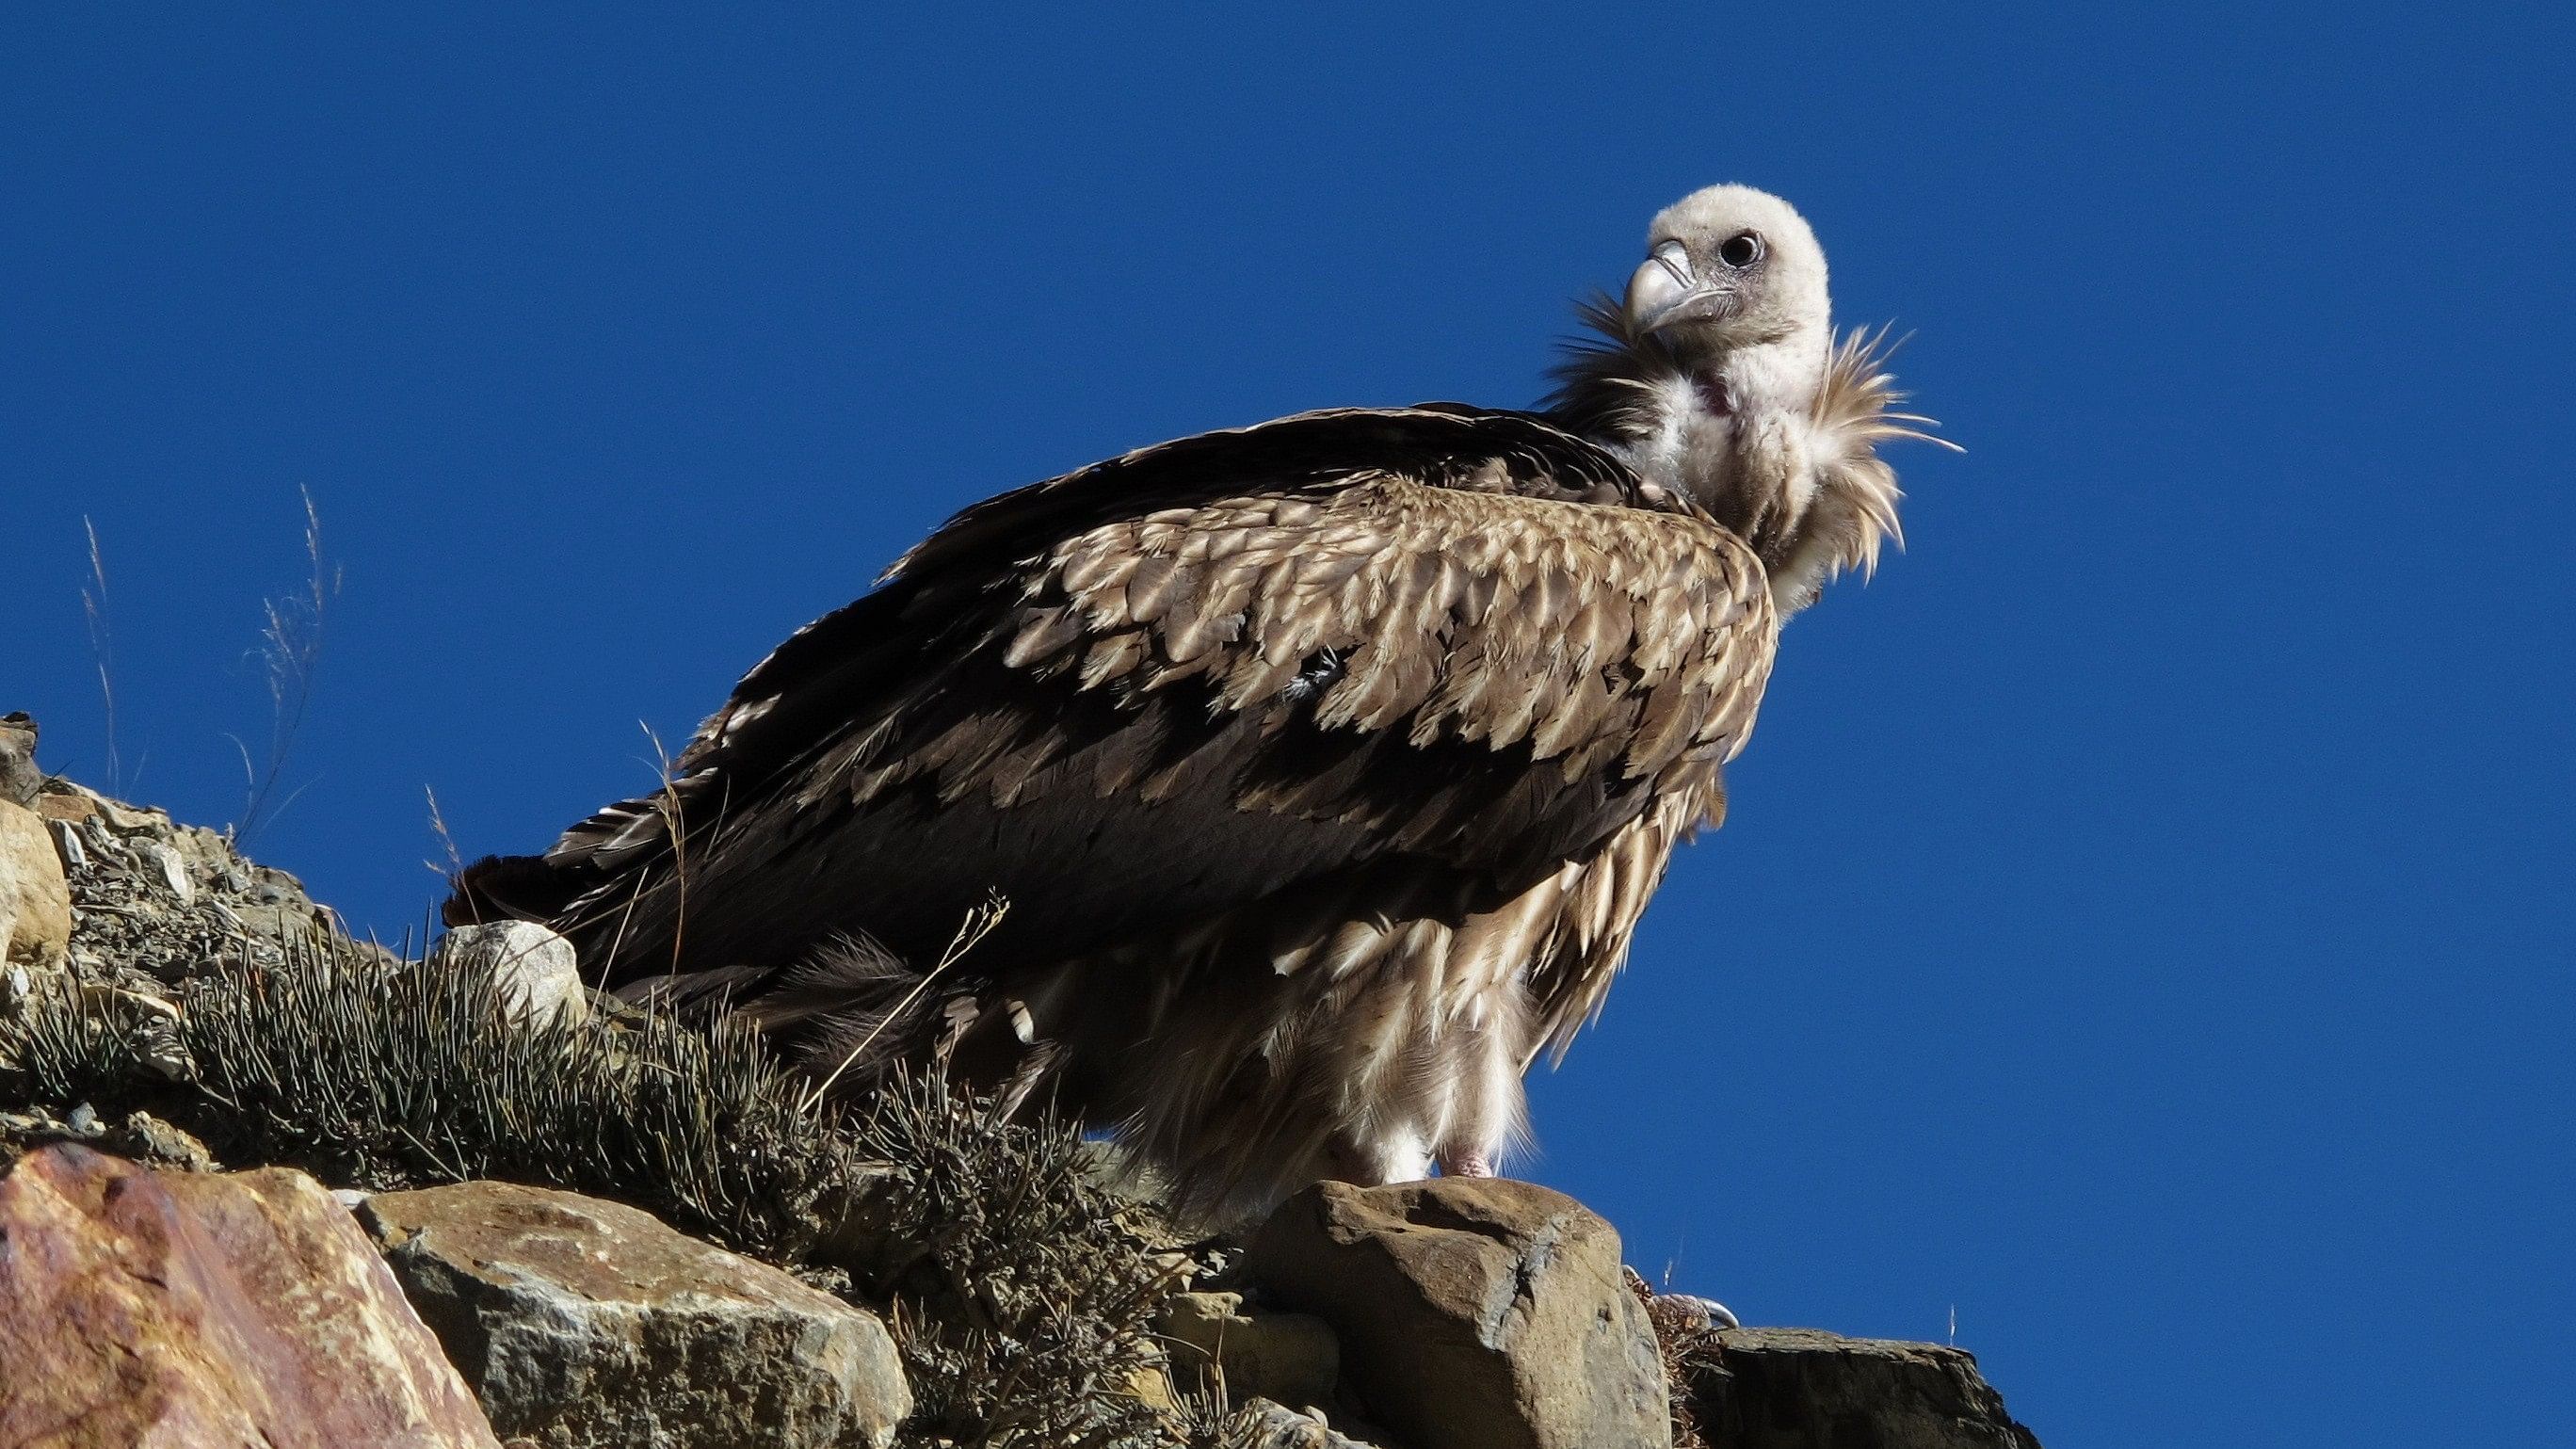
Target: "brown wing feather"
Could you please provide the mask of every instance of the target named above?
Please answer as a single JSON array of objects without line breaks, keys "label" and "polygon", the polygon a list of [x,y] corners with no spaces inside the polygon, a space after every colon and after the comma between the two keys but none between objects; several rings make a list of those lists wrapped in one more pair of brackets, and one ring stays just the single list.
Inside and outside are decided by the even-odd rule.
[{"label": "brown wing feather", "polygon": [[977,506],[906,557],[879,591],[800,632],[755,669],[689,746],[671,792],[610,808],[567,834],[543,863],[499,862],[466,879],[450,918],[493,912],[549,915],[618,978],[793,959],[833,933],[867,930],[901,953],[933,954],[987,888],[1012,896],[1015,909],[978,955],[1005,960],[1089,949],[1153,924],[1223,912],[1394,852],[1480,874],[1506,896],[1542,883],[1741,746],[1767,673],[1774,627],[1759,568],[1733,537],[1675,504],[1644,504],[1626,470],[1605,454],[1523,415],[1403,410],[1323,414],[1166,445]]}]

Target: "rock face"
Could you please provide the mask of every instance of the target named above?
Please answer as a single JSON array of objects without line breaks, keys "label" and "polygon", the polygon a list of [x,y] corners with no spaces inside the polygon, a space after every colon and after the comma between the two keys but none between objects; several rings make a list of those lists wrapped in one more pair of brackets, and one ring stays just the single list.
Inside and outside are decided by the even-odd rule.
[{"label": "rock face", "polygon": [[1672,1443],[1664,1369],[1644,1307],[1623,1284],[1618,1238],[1606,1222],[1563,1195],[1535,1185],[1499,1179],[1445,1179],[1369,1189],[1324,1182],[1290,1200],[1259,1230],[1244,1266],[1286,1306],[1322,1316],[1340,1337],[1344,1382],[1362,1398],[1369,1415],[1419,1449],[1660,1449]]},{"label": "rock face", "polygon": [[642,1211],[562,1192],[489,1182],[373,1196],[359,1209],[413,1302],[476,1391],[498,1432],[553,1449],[671,1449],[887,1445],[911,1404],[892,1340],[877,1318],[773,1269],[679,1234]]},{"label": "rock face", "polygon": [[28,1154],[0,1185],[0,1445],[103,1449],[142,1445],[216,1449],[331,1449],[348,1445],[497,1449],[493,1432],[363,1234],[323,1188],[300,1173],[274,1169],[228,1176],[159,1173],[68,1144]]},{"label": "rock face", "polygon": [[73,926],[68,882],[52,837],[41,817],[24,805],[0,798],[0,962],[47,968],[61,963],[67,954]]},{"label": "rock face", "polygon": [[491,975],[514,1010],[531,1022],[580,1021],[588,1015],[588,1002],[581,983],[576,951],[569,941],[542,925],[524,920],[452,928],[441,938],[430,959],[433,968],[473,971]]},{"label": "rock face", "polygon": [[1929,1344],[1845,1338],[1807,1329],[1737,1328],[1711,1333],[1687,1354],[1675,1392],[1686,1396],[1691,1415],[1708,1445],[1735,1449],[2040,1449],[2034,1435],[2007,1415],[2000,1395],[1980,1377],[1971,1353]]},{"label": "rock face", "polygon": [[218,831],[173,822],[164,811],[119,803],[65,780],[47,780],[33,806],[46,825],[68,882],[72,908],[71,964],[86,979],[151,992],[223,969],[275,966],[289,953],[336,945],[392,963],[392,955],[365,943],[347,943],[327,911],[311,901],[293,875],[243,859]]}]

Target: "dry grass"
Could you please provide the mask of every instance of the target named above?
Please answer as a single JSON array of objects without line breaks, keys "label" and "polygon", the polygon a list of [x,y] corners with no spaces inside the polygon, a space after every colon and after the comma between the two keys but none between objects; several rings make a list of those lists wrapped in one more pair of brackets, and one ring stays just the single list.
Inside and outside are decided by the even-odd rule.
[{"label": "dry grass", "polygon": [[326,562],[318,511],[309,490],[299,489],[305,517],[304,543],[309,575],[300,593],[263,601],[264,622],[257,651],[271,703],[271,732],[263,765],[254,766],[250,749],[236,736],[229,736],[240,755],[245,778],[246,802],[232,832],[236,840],[244,840],[293,802],[298,790],[278,799],[276,791],[310,705],[319,665],[329,602],[341,591],[342,571]]},{"label": "dry grass", "polygon": [[1643,1304],[1655,1333],[1669,1391],[1673,1449],[1711,1449],[1711,1441],[1697,1420],[1690,1390],[1697,1364],[1722,1353],[1719,1341],[1700,1313],[1678,1302],[1658,1296],[1644,1278],[1632,1270],[1626,1273],[1627,1285]]},{"label": "dry grass", "polygon": [[128,783],[124,778],[118,744],[116,695],[113,680],[113,642],[109,614],[109,593],[102,548],[94,522],[84,514],[83,523],[88,546],[90,581],[81,588],[84,617],[101,690],[107,775],[111,792],[122,794]]},{"label": "dry grass", "polygon": [[797,1112],[792,1086],[747,1029],[721,1024],[703,1029],[648,1017],[622,1029],[517,1023],[487,977],[420,969],[391,970],[349,947],[293,946],[280,967],[213,970],[183,988],[175,1031],[182,1069],[151,1064],[142,1015],[65,981],[49,986],[0,1027],[0,1092],[19,1102],[66,1107],[86,1101],[106,1117],[145,1109],[196,1134],[228,1163],[297,1165],[333,1185],[379,1189],[490,1177],[576,1190],[630,1202],[699,1235],[778,1261],[802,1258],[843,1208],[835,1195],[864,1176],[865,1153],[846,1129]]},{"label": "dry grass", "polygon": [[1152,1253],[1160,1222],[1093,1181],[1094,1155],[1074,1132],[1056,1123],[1006,1121],[999,1101],[961,1098],[938,1079],[896,1076],[853,1126],[874,1152],[908,1168],[885,1213],[894,1296],[907,1312],[900,1332],[917,1397],[913,1443],[970,1446],[1168,1445],[1173,1428],[1135,1398],[1135,1387],[1157,1361],[1146,1324],[1177,1282],[1180,1264]]}]

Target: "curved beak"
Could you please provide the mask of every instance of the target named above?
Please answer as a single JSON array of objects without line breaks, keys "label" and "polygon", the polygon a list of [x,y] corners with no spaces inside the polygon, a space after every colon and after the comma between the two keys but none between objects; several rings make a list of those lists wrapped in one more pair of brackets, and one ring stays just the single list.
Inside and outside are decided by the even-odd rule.
[{"label": "curved beak", "polygon": [[1703,281],[1695,275],[1686,250],[1678,242],[1668,242],[1658,248],[1632,275],[1624,299],[1625,320],[1632,335],[1641,336],[1683,323],[1708,320],[1725,315],[1734,305],[1735,289],[1728,285]]}]

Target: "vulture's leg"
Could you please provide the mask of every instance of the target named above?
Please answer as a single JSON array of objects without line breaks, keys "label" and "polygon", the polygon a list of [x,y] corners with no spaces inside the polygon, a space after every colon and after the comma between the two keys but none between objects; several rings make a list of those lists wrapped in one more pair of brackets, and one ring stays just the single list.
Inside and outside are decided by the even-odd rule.
[{"label": "vulture's leg", "polygon": [[1366,1187],[1421,1180],[1431,1172],[1432,1157],[1418,1146],[1418,1139],[1399,1137],[1391,1139],[1338,1137],[1326,1145],[1322,1154],[1322,1174],[1329,1179]]}]

